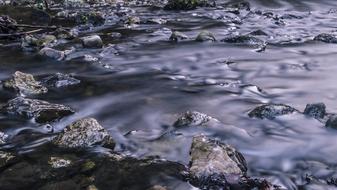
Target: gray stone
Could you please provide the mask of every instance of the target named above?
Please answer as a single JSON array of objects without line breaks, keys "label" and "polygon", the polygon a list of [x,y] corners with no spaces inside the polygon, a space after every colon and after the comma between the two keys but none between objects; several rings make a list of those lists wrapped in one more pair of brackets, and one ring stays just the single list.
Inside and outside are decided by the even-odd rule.
[{"label": "gray stone", "polygon": [[82,42],[82,45],[86,48],[102,48],[103,46],[103,42],[101,38],[99,37],[101,36],[95,35],[91,35],[93,36],[89,36],[81,38]]},{"label": "gray stone", "polygon": [[40,55],[48,57],[54,59],[61,61],[62,60],[65,58],[65,52],[63,51],[56,50],[51,48],[45,47],[46,48],[42,48],[39,52]]},{"label": "gray stone", "polygon": [[193,138],[190,154],[190,174],[193,178],[192,183],[199,187],[204,188],[216,187],[220,186],[225,187],[229,185],[233,185],[238,184],[241,178],[246,175],[247,169],[247,165],[245,160],[243,156],[231,146],[220,142],[215,140],[212,140],[202,135]]},{"label": "gray stone", "polygon": [[209,122],[219,122],[218,120],[214,118],[203,113],[202,113],[195,111],[187,111],[187,112],[181,115],[173,125],[173,126],[178,128],[188,126],[209,126],[207,125],[211,123]]},{"label": "gray stone", "polygon": [[278,116],[290,114],[295,112],[299,112],[297,110],[287,105],[279,104],[266,104],[257,107],[248,113],[249,117],[253,117],[261,119],[274,119]]},{"label": "gray stone", "polygon": [[0,131],[0,145],[3,144],[5,144],[7,142],[8,136],[8,135],[3,132]]},{"label": "gray stone", "polygon": [[216,39],[212,33],[208,31],[203,31],[199,33],[195,40],[199,42],[210,41],[216,41]]},{"label": "gray stone", "polygon": [[112,138],[106,130],[98,123],[96,119],[90,118],[85,118],[77,121],[69,125],[52,141],[54,145],[63,148],[86,148],[91,147],[97,145],[101,145],[105,147],[113,149],[115,144]]},{"label": "gray stone", "polygon": [[307,104],[305,110],[304,109],[304,114],[317,119],[323,119],[326,114],[326,107],[324,103],[317,103],[313,104]]},{"label": "gray stone", "polygon": [[18,71],[17,71],[13,74],[12,78],[3,82],[3,87],[7,89],[14,90],[18,92],[22,95],[34,95],[47,93],[47,88],[43,86],[38,82],[34,79],[33,75],[25,73]]},{"label": "gray stone", "polygon": [[52,35],[28,35],[23,38],[22,39],[21,46],[23,50],[30,51],[35,51],[40,49],[44,47],[48,47],[53,45],[56,41],[56,37]]},{"label": "gray stone", "polygon": [[332,114],[334,115],[330,115],[325,125],[326,127],[331,128],[337,129],[337,114]]},{"label": "gray stone", "polygon": [[74,110],[67,106],[62,105],[58,104],[53,104],[46,101],[25,98],[21,97],[17,97],[17,98],[10,100],[2,109],[3,112],[10,114],[18,115],[29,119],[33,118],[36,122],[41,123],[49,122],[57,120],[74,113]]},{"label": "gray stone", "polygon": [[49,76],[42,79],[41,82],[43,84],[46,86],[55,88],[59,88],[69,86],[76,85],[80,83],[80,80],[77,79],[70,76],[66,74],[59,73],[55,73],[55,74]]},{"label": "gray stone", "polygon": [[188,36],[183,33],[176,31],[172,32],[172,33],[169,39],[171,41],[177,42],[181,40],[188,39]]},{"label": "gray stone", "polygon": [[314,38],[315,41],[319,41],[327,43],[337,43],[337,36],[333,34],[321,33],[323,34],[320,34],[315,37]]}]

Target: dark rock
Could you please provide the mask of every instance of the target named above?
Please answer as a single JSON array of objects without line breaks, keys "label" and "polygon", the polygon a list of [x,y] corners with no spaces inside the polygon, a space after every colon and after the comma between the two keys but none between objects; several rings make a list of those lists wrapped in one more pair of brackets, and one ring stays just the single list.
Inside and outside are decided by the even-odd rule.
[{"label": "dark rock", "polygon": [[223,42],[229,43],[242,44],[246,45],[261,46],[265,44],[266,43],[262,40],[253,36],[247,35],[238,35],[236,36],[231,36],[224,38],[226,39],[220,40]]},{"label": "dark rock", "polygon": [[3,82],[3,87],[7,89],[14,90],[18,92],[22,95],[34,95],[47,93],[47,88],[43,86],[38,82],[34,79],[33,75],[24,73],[19,71],[17,71],[13,74],[12,78]]},{"label": "dark rock", "polygon": [[91,118],[84,118],[73,123],[66,127],[52,142],[55,145],[62,148],[86,148],[91,147],[97,145],[101,145],[105,147],[113,149],[115,144],[112,138],[109,134],[95,119]]},{"label": "dark rock", "polygon": [[37,190],[80,190],[82,189],[81,186],[74,181],[72,180],[64,180],[66,181],[54,182],[56,183],[47,184]]},{"label": "dark rock", "polygon": [[180,32],[176,31],[172,32],[172,33],[169,39],[171,41],[177,42],[181,40],[188,39],[188,36]]},{"label": "dark rock", "polygon": [[3,34],[11,34],[16,32],[17,31],[17,27],[15,25],[17,24],[15,20],[6,15],[2,15],[1,17],[0,15],[0,33]]},{"label": "dark rock", "polygon": [[249,2],[245,1],[231,1],[227,3],[223,6],[226,7],[228,9],[232,9],[243,10],[250,11],[251,8],[249,7],[251,7]]},{"label": "dark rock", "polygon": [[83,47],[88,48],[102,48],[103,46],[103,42],[101,38],[99,37],[101,36],[95,35],[91,35],[93,36],[89,36],[81,38]]},{"label": "dark rock", "polygon": [[16,156],[13,154],[9,152],[0,151],[0,169],[5,167],[9,164],[13,163],[16,159]]},{"label": "dark rock", "polygon": [[2,112],[4,112],[8,114],[12,114],[21,116],[29,119],[33,118],[36,122],[41,123],[49,122],[57,120],[74,113],[74,110],[67,106],[62,105],[58,104],[53,104],[45,101],[25,98],[19,97],[16,98],[11,100],[2,108]]},{"label": "dark rock", "polygon": [[326,114],[326,107],[324,103],[317,103],[313,104],[307,104],[305,110],[304,109],[304,114],[317,119],[323,119]]},{"label": "dark rock", "polygon": [[212,33],[208,31],[203,31],[199,33],[195,40],[199,42],[210,41],[216,41],[216,39]]},{"label": "dark rock", "polygon": [[178,128],[188,126],[206,126],[212,122],[219,122],[218,120],[212,117],[202,113],[194,111],[187,111],[187,112],[181,115],[173,125],[173,126]]},{"label": "dark rock", "polygon": [[203,189],[223,189],[219,187],[227,187],[234,186],[239,184],[242,177],[246,175],[247,169],[247,165],[245,160],[243,156],[230,145],[224,144],[218,141],[209,139],[202,135],[193,138],[190,154],[191,159],[190,162],[190,174],[192,178],[192,184],[193,184]]},{"label": "dark rock", "polygon": [[319,41],[327,43],[337,43],[337,36],[332,34],[331,34],[324,33],[320,34],[315,37],[314,38],[315,41]]},{"label": "dark rock", "polygon": [[333,114],[331,115],[330,115],[325,125],[326,127],[331,128],[337,129],[337,114]]},{"label": "dark rock", "polygon": [[77,79],[70,76],[66,74],[59,73],[55,73],[55,74],[49,76],[42,79],[41,82],[43,84],[46,86],[54,88],[58,88],[70,86],[79,84],[80,82],[81,81]]},{"label": "dark rock", "polygon": [[262,30],[256,30],[254,31],[249,33],[249,35],[258,36],[268,36],[268,34]]},{"label": "dark rock", "polygon": [[165,6],[164,9],[169,10],[189,10],[194,9],[198,7],[209,6],[215,6],[215,1],[207,0],[168,0],[168,2]]},{"label": "dark rock", "polygon": [[295,112],[299,112],[297,110],[287,105],[279,104],[267,104],[257,107],[248,113],[249,117],[253,117],[261,119],[274,119],[278,116],[290,114]]}]

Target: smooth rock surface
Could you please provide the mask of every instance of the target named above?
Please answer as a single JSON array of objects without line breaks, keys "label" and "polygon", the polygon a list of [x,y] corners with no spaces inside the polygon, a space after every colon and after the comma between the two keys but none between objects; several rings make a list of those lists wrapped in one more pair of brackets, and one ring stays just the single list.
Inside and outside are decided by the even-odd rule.
[{"label": "smooth rock surface", "polygon": [[103,42],[101,38],[99,37],[101,36],[95,35],[91,35],[93,36],[89,36],[81,38],[83,47],[88,48],[102,48],[103,46]]}]

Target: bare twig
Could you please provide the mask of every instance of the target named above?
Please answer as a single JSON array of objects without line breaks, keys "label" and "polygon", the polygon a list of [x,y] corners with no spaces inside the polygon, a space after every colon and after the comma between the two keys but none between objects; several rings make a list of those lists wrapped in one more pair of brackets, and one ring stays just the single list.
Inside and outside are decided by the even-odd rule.
[{"label": "bare twig", "polygon": [[55,30],[59,28],[67,29],[71,29],[70,28],[55,26],[46,26],[36,25],[20,24],[15,24],[14,26],[18,27],[27,28],[34,28],[47,29],[51,29]]},{"label": "bare twig", "polygon": [[38,29],[34,30],[25,32],[14,33],[10,34],[0,34],[0,38],[5,38],[19,36],[30,34],[39,32],[45,30],[43,29]]}]

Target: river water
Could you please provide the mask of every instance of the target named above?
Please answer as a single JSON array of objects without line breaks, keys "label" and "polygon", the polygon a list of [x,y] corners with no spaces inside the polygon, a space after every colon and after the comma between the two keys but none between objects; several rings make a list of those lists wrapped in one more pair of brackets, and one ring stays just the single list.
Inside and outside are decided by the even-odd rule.
[{"label": "river water", "polygon": [[[302,111],[308,103],[322,102],[326,104],[328,113],[337,113],[337,74],[337,45],[312,40],[319,33],[331,33],[337,30],[337,2],[332,0],[319,1],[315,0],[250,0],[251,11],[242,10],[239,15],[226,11],[220,1],[217,7],[200,8],[189,11],[166,11],[158,9],[150,10],[147,6],[133,5],[131,14],[140,18],[142,24],[129,28],[108,23],[95,31],[103,38],[105,48],[96,50],[78,49],[73,57],[62,62],[42,57],[33,53],[23,52],[18,46],[0,48],[0,80],[8,79],[16,70],[33,74],[38,78],[57,72],[72,74],[82,81],[80,85],[63,89],[56,89],[38,98],[52,102],[68,105],[75,109],[77,113],[54,124],[57,132],[70,122],[88,116],[96,118],[112,135],[117,142],[116,150],[136,157],[155,156],[187,164],[191,138],[166,138],[163,134],[171,128],[178,115],[189,110],[201,112],[216,118],[224,125],[214,129],[202,128],[184,129],[177,131],[187,137],[200,133],[204,133],[236,147],[246,158],[251,176],[265,178],[288,189],[301,189],[301,185],[305,183],[306,177],[312,175],[319,179],[326,180],[336,176],[337,130],[324,128],[324,124],[300,114],[295,114],[279,117],[274,120],[260,120],[247,117],[247,112],[263,103],[280,103],[289,105]],[[257,52],[255,46],[244,44],[232,44],[219,41],[230,34],[247,34],[260,29],[266,34],[258,37],[268,42],[264,52]],[[35,122],[0,116],[0,128],[13,136],[27,129],[44,133],[44,127],[36,127]],[[42,139],[28,140],[19,138],[11,144],[21,153],[32,151],[46,141]],[[216,42],[197,42],[193,40],[198,33],[204,30],[212,32],[217,40]],[[168,41],[172,30],[183,32],[192,39],[174,43]],[[7,92],[0,92],[0,102],[5,104],[11,97]],[[167,23],[157,24],[145,22],[154,18],[162,18]],[[120,32],[123,37],[116,39],[110,36],[112,32]],[[98,59],[89,61],[82,56],[87,54]],[[313,189],[333,189],[333,186],[318,186]]]}]

